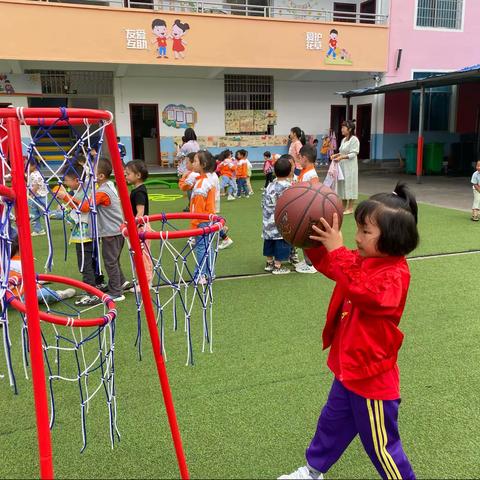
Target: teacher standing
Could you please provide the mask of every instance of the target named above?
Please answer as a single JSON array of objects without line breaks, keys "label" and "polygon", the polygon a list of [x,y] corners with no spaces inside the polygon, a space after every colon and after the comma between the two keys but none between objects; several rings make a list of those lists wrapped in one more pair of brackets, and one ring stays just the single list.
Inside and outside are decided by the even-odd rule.
[{"label": "teacher standing", "polygon": [[197,137],[194,129],[189,127],[185,130],[184,135],[182,138],[183,146],[176,145],[177,149],[176,155],[179,162],[177,170],[180,177],[186,170],[186,158],[189,153],[195,153],[199,151],[200,147],[197,141]]},{"label": "teacher standing", "polygon": [[347,120],[342,123],[341,132],[343,136],[339,150],[339,153],[335,154],[331,157],[333,161],[339,162],[345,180],[338,180],[338,193],[343,201],[345,209],[344,214],[352,214],[354,203],[358,198],[358,156],[360,149],[360,143],[358,138],[354,135],[355,131],[355,124],[353,120]]}]

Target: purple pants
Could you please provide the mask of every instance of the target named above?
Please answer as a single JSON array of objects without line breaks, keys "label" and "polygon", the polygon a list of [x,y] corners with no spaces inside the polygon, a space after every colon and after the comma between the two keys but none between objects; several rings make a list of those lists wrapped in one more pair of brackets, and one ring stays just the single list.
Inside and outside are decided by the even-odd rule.
[{"label": "purple pants", "polygon": [[309,465],[320,472],[326,473],[339,458],[354,438],[358,434],[365,449],[378,472],[383,479],[398,479],[411,480],[415,479],[415,475],[401,444],[397,423],[400,400],[373,400],[362,397],[345,388],[339,381],[335,379],[328,397],[327,402],[320,415],[315,435],[306,451],[306,458]]}]

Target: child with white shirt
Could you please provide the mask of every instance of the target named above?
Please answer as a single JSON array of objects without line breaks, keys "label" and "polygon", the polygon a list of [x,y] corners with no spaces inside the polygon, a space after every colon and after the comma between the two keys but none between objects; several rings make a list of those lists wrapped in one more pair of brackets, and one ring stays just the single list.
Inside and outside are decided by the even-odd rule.
[{"label": "child with white shirt", "polygon": [[36,159],[32,157],[29,161],[28,170],[29,173],[27,185],[28,189],[28,197],[29,213],[32,224],[32,236],[46,235],[46,232],[40,220],[46,211],[47,198],[48,194],[48,189],[43,177],[39,169],[39,165]]},{"label": "child with white shirt", "polygon": [[478,160],[476,164],[476,170],[473,174],[471,180],[472,187],[473,193],[474,198],[472,208],[472,214],[471,221],[479,221],[480,203],[480,160]]}]

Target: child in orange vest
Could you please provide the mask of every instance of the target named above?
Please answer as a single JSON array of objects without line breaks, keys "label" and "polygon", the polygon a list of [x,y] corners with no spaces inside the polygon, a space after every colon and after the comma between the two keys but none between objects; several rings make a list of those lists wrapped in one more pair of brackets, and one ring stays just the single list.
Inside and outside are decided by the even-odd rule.
[{"label": "child in orange vest", "polygon": [[[195,153],[192,169],[198,176],[192,191],[190,203],[190,212],[207,214],[211,215],[215,215],[215,207],[216,189],[213,183],[208,177],[209,166],[213,164],[214,161],[211,153],[205,150]],[[194,274],[194,281],[202,285],[206,285],[214,276],[213,267],[213,257],[214,249],[211,243],[211,235],[207,234],[196,237],[195,251],[197,263]],[[210,225],[209,221],[195,219],[191,221],[191,228],[202,228]]]}]

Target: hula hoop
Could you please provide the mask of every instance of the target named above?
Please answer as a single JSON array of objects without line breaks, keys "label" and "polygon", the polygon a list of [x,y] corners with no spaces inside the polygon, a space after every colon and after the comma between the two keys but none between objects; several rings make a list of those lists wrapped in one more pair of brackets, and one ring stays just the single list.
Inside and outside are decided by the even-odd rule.
[{"label": "hula hoop", "polygon": [[[83,319],[78,319],[71,317],[63,317],[42,311],[40,311],[40,319],[46,322],[64,326],[79,327],[88,327],[105,325],[112,322],[116,317],[117,313],[115,303],[110,297],[96,288],[74,279],[50,274],[39,274],[36,279],[57,283],[61,283],[84,290],[88,293],[92,295],[98,296],[109,310],[104,316],[95,318]],[[10,290],[7,290],[5,297],[7,304],[11,305],[16,310],[24,314],[27,313],[26,305],[19,300]],[[21,276],[19,275],[16,277],[21,280]]]},{"label": "hula hoop", "polygon": [[[136,218],[136,224],[140,226],[150,222],[174,220],[200,220],[214,222],[212,225],[204,227],[193,229],[169,231],[164,231],[138,232],[141,239],[157,239],[165,240],[172,239],[187,238],[217,232],[223,228],[225,224],[225,219],[217,215],[205,214],[198,214],[187,212],[175,213],[158,214]],[[128,238],[128,230],[125,222],[121,227],[122,234]]]}]

